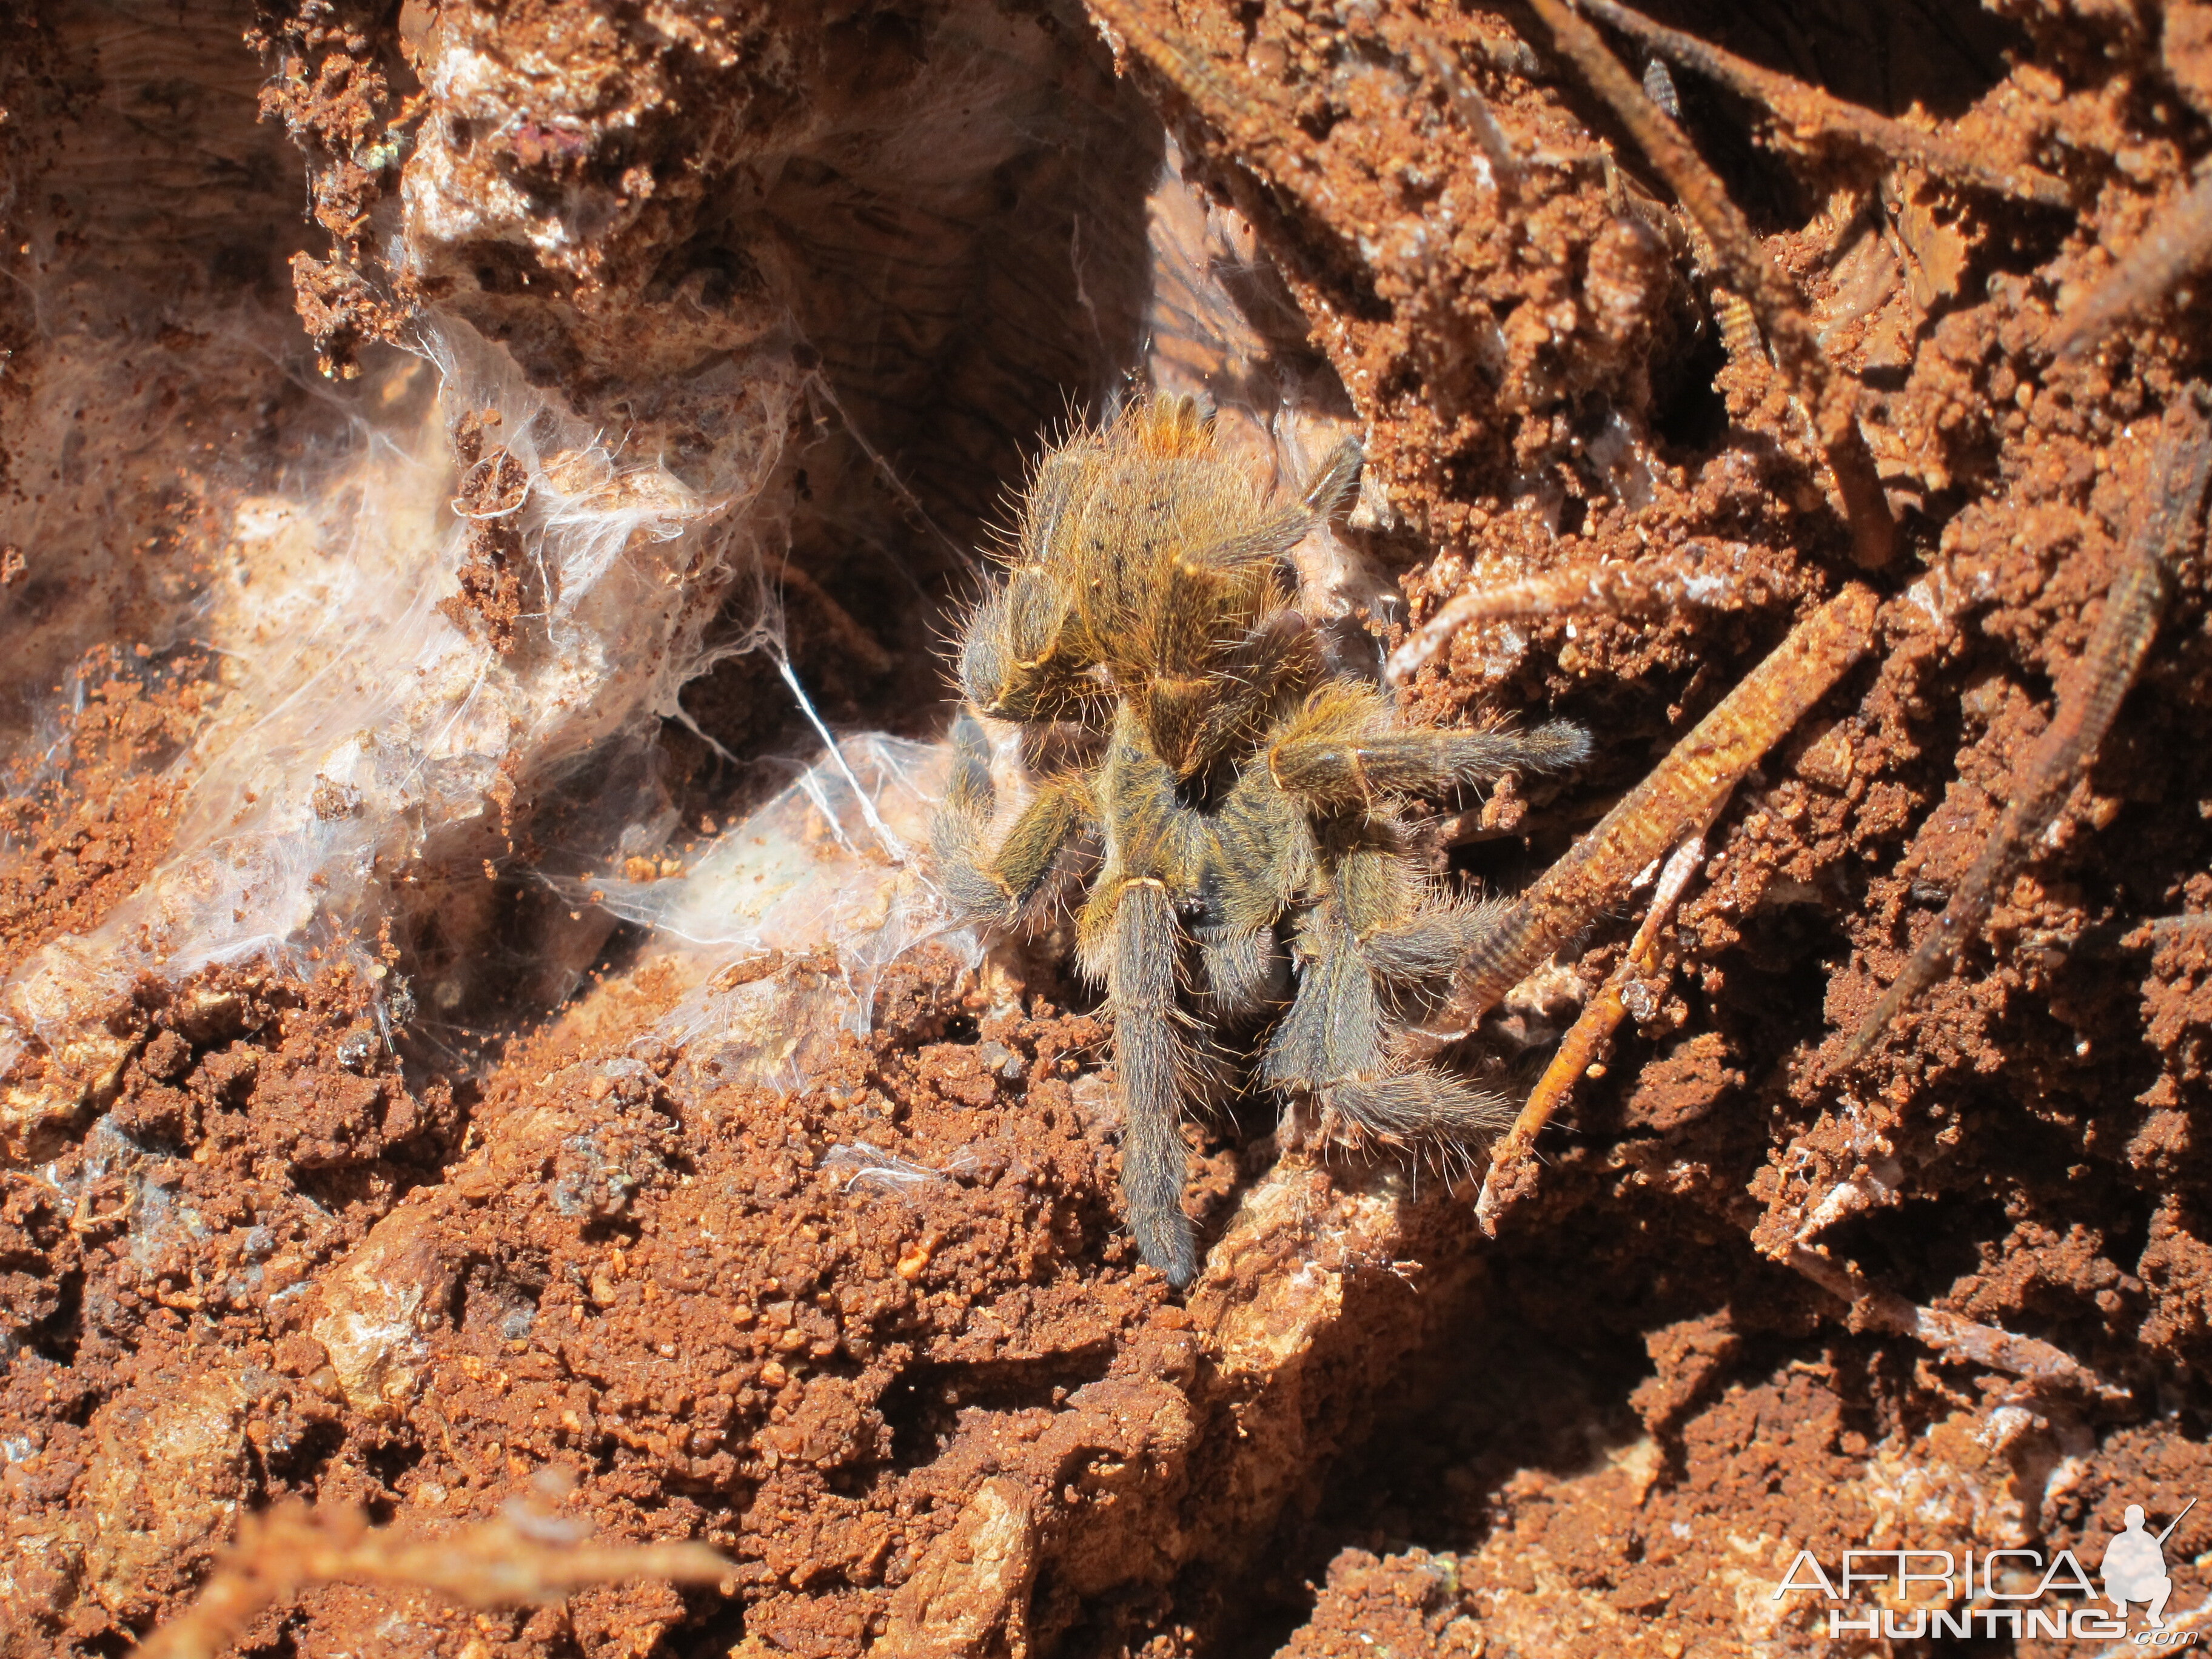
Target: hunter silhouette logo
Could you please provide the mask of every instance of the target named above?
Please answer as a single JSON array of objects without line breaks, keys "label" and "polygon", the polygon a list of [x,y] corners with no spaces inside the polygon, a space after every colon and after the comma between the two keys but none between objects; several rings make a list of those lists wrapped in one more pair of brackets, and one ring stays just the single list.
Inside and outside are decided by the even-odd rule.
[{"label": "hunter silhouette logo", "polygon": [[2145,1511],[2140,1504],[2129,1504],[2124,1513],[2124,1528],[2107,1544],[2100,1569],[2106,1599],[2113,1603],[2124,1622],[2133,1602],[2146,1603],[2147,1628],[2156,1630],[2166,1628],[2162,1614],[2172,1587],[2163,1561],[2163,1545],[2197,1500],[2194,1498],[2154,1538],[2145,1531]]}]

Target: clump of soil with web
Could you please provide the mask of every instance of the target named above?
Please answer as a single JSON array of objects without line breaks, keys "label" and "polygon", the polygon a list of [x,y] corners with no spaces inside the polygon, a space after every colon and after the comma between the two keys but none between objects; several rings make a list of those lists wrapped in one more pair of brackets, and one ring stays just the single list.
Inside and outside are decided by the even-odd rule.
[{"label": "clump of soil with web", "polygon": [[[2189,282],[2146,295],[2094,350],[2056,353],[2052,331],[2133,247],[2169,236],[2212,139],[2212,8],[1669,4],[1659,21],[1974,151],[1999,184],[1948,177],[1609,38],[1722,177],[1844,377],[1898,531],[1889,562],[1863,569],[1812,423],[1635,143],[1528,11],[1386,3],[1101,6],[1181,45],[1170,61],[1072,4],[408,5],[37,6],[2,25],[0,605],[12,646],[0,710],[0,1654],[111,1654],[178,1617],[248,1516],[301,1501],[435,1539],[507,1517],[554,1540],[704,1541],[728,1562],[714,1583],[616,1579],[533,1605],[468,1606],[422,1588],[306,1582],[227,1635],[250,1654],[1356,1653],[1707,1654],[1825,1648],[1820,1603],[1772,1593],[1801,1549],[2097,1547],[2132,1502],[2167,1520],[2206,1488],[2212,1239],[2203,1177],[2212,732],[2201,531],[2169,573],[2157,641],[2081,786],[1948,975],[1847,1075],[1832,1063],[1988,842],[2094,629],[2152,476],[2160,415],[2195,394],[2212,343]],[[978,555],[1050,431],[1144,383],[1206,393],[1282,475],[1356,432],[1368,474],[1342,538],[1346,634],[1380,656],[1462,592],[1605,567],[1644,600],[1471,623],[1403,689],[1414,720],[1575,720],[1596,742],[1577,775],[1438,805],[1436,857],[1458,884],[1510,895],[1564,853],[1813,607],[1855,579],[1880,596],[1873,648],[1733,793],[1625,1024],[1486,1239],[1463,1170],[1280,1150],[1269,1107],[1234,1100],[1188,1133],[1206,1273],[1185,1297],[1139,1263],[1121,1218],[1108,1027],[1060,939],[981,941],[931,917],[915,866],[948,704],[941,645],[982,580]],[[1485,1028],[1486,1047],[1529,1072],[1623,955],[1644,900],[1626,891]],[[2168,1540],[2175,1618],[2212,1607],[2212,1509]]]}]

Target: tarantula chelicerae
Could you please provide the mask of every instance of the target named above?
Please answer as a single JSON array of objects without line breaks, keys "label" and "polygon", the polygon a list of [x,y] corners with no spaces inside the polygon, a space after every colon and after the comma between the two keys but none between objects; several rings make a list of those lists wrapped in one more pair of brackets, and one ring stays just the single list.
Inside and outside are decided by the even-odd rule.
[{"label": "tarantula chelicerae", "polygon": [[[1559,722],[1527,732],[1406,730],[1375,686],[1328,668],[1311,622],[1300,612],[1285,555],[1343,501],[1358,474],[1358,448],[1348,442],[1330,457],[1301,501],[1277,504],[1215,447],[1212,426],[1188,398],[1140,401],[1105,430],[1081,432],[1042,460],[1024,506],[1009,575],[969,619],[958,667],[969,707],[955,726],[953,771],[933,837],[941,874],[957,906],[991,925],[1015,924],[1039,896],[1065,848],[1088,841],[1100,855],[1077,918],[1080,969],[1107,988],[1124,1124],[1122,1185],[1141,1255],[1179,1286],[1195,1275],[1193,1229],[1180,1204],[1186,1164],[1179,1123],[1209,1047],[1194,1032],[1280,1011],[1264,1040],[1258,1074],[1269,1085],[1317,1101],[1327,1133],[1393,1142],[1480,1133],[1504,1121],[1501,1101],[1450,1074],[1393,1054],[1393,1031],[1445,987],[1496,908],[1441,896],[1413,861],[1396,803],[1523,769],[1558,769],[1584,757],[1586,734]],[[976,711],[1059,739],[1030,802],[998,836],[989,750]]]}]

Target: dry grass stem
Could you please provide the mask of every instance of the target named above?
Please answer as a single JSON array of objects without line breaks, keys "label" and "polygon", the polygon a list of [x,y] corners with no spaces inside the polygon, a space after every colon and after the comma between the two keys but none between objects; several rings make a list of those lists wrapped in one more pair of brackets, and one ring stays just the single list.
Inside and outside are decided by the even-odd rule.
[{"label": "dry grass stem", "polygon": [[1742,775],[1821,698],[1870,643],[1876,600],[1870,590],[1854,582],[1805,619],[1674,748],[1658,767],[1528,891],[1462,964],[1458,988],[1432,1020],[1407,1037],[1409,1052],[1425,1056],[1471,1035],[1476,1022],[1517,982],[1627,889],[1640,872],[1690,833],[1711,820]]},{"label": "dry grass stem", "polygon": [[1980,929],[2002,889],[2006,888],[2057,817],[2094,755],[2143,661],[2160,623],[2168,567],[2184,550],[2198,518],[2212,465],[2212,436],[2199,392],[2178,398],[2166,413],[2155,459],[2154,493],[2130,540],[2094,631],[2082,655],[2058,682],[2056,714],[2029,755],[2000,823],[1929,933],[1844,1046],[1834,1069],[1846,1072],[1868,1055],[1899,1013],[1949,969],[1960,945]]},{"label": "dry grass stem", "polygon": [[1782,73],[1764,68],[1687,33],[1665,27],[1616,0],[1577,0],[1580,9],[1666,58],[1717,81],[1741,96],[1764,105],[1799,138],[1826,137],[1843,140],[1948,181],[2047,206],[2066,208],[2073,204],[2063,181],[2028,167],[2008,169],[1967,145],[1874,112]]},{"label": "dry grass stem", "polygon": [[2050,348],[2059,357],[2077,356],[2093,349],[2124,322],[2154,307],[2212,259],[2212,171],[2208,171],[2191,189],[2160,214],[2136,243],[2092,289],[2075,302],[2054,326]]},{"label": "dry grass stem", "polygon": [[1624,993],[1630,980],[1654,973],[1659,966],[1658,937],[1705,854],[1702,831],[1676,848],[1660,873],[1650,907],[1630,946],[1599,994],[1585,1006],[1510,1129],[1495,1147],[1474,1212],[1485,1237],[1496,1237],[1498,1217],[1534,1182],[1534,1144],[1577,1079],[1584,1074],[1627,1012]]}]

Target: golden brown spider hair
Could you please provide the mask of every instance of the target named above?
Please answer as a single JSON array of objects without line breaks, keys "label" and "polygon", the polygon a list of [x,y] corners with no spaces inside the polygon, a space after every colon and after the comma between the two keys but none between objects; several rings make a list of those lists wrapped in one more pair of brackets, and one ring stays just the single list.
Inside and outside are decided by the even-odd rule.
[{"label": "golden brown spider hair", "polygon": [[[1528,732],[1407,730],[1376,686],[1327,667],[1310,620],[1300,611],[1285,555],[1340,507],[1357,481],[1361,455],[1350,441],[1329,456],[1299,500],[1280,502],[1216,447],[1212,424],[1188,398],[1139,401],[1108,427],[1079,432],[1044,458],[1025,497],[1005,579],[976,606],[962,635],[952,774],[933,834],[940,878],[962,913],[999,928],[1022,922],[1071,847],[1088,842],[1098,857],[1076,918],[1079,967],[1107,991],[1123,1122],[1121,1187],[1141,1255],[1179,1286],[1196,1273],[1193,1228],[1183,1211],[1182,1109],[1197,1091],[1200,1026],[1220,1028],[1272,1014],[1258,1073],[1270,1087],[1319,1103],[1324,1131],[1348,1139],[1463,1139],[1501,1126],[1504,1103],[1457,1076],[1394,1053],[1393,1035],[1440,995],[1496,908],[1444,896],[1412,857],[1401,803],[1523,769],[1560,769],[1588,752],[1582,730],[1556,722]],[[1013,822],[1000,830],[981,715],[1072,736]]]}]

